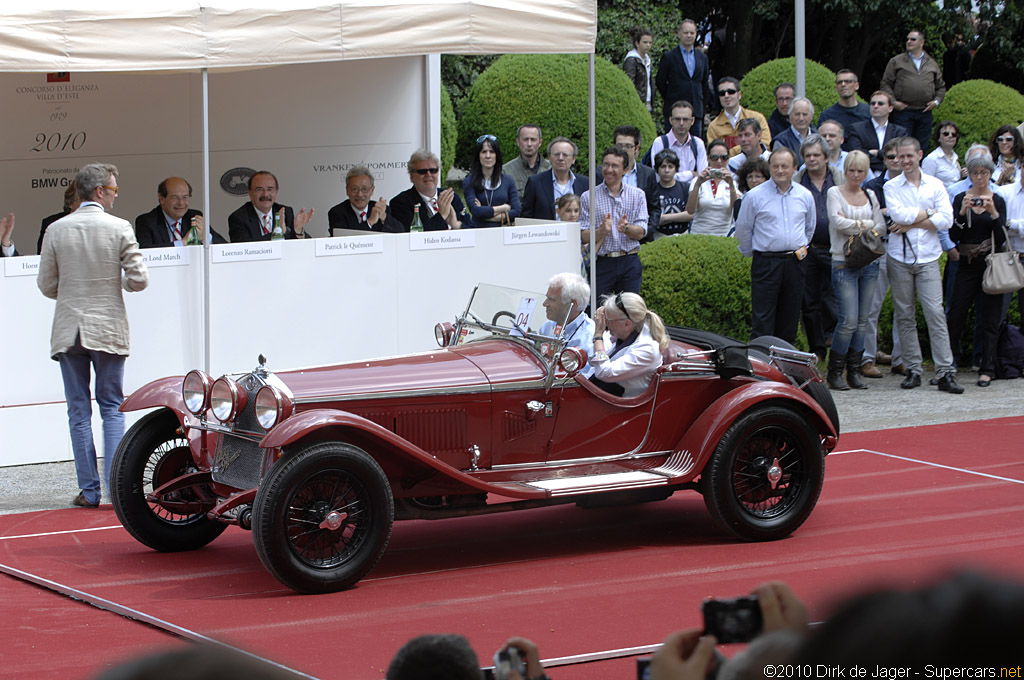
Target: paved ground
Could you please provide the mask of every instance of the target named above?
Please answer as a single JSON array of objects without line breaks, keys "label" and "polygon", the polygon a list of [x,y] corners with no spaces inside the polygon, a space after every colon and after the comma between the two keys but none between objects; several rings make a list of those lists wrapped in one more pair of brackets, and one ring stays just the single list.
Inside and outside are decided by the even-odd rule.
[{"label": "paved ground", "polygon": [[[952,395],[941,392],[926,383],[933,374],[926,372],[922,387],[909,391],[899,389],[900,377],[890,375],[884,366],[887,377],[865,381],[870,387],[865,391],[833,392],[840,415],[842,431],[849,432],[977,420],[1024,415],[1024,380],[995,381],[987,388],[975,387],[976,374],[962,371],[957,377],[966,390],[964,395]],[[67,507],[78,491],[73,462],[54,463],[0,468],[0,514],[7,514]]]}]

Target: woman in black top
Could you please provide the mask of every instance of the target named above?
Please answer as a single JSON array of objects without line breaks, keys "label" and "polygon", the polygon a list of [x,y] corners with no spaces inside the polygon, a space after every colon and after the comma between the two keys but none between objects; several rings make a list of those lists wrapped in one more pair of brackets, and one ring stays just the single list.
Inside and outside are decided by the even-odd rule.
[{"label": "woman in black top", "polygon": [[950,238],[959,245],[960,257],[947,317],[951,346],[957,351],[968,310],[980,293],[982,308],[976,311],[982,321],[982,359],[977,386],[987,387],[994,376],[995,353],[1003,296],[981,293],[982,281],[986,264],[985,257],[991,250],[991,244],[995,242],[997,252],[1005,248],[1006,205],[1002,197],[992,192],[988,186],[995,166],[988,156],[975,156],[967,161],[968,176],[973,184],[969,189],[955,197],[953,203],[954,223],[950,230]]}]

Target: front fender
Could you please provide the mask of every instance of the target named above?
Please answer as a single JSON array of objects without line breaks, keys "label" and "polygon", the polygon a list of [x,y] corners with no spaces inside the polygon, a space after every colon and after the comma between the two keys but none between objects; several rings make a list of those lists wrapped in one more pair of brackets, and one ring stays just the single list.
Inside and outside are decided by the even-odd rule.
[{"label": "front fender", "polygon": [[119,409],[122,413],[156,407],[166,407],[176,412],[181,420],[187,412],[183,401],[181,392],[184,376],[173,376],[155,380],[139,388],[126,398]]},{"label": "front fender", "polygon": [[320,429],[327,427],[341,427],[358,430],[366,433],[408,456],[412,460],[432,468],[453,479],[479,490],[523,498],[543,498],[547,496],[547,492],[520,490],[516,493],[481,480],[439,460],[433,455],[387,429],[370,420],[348,412],[329,409],[313,409],[296,414],[268,432],[259,445],[269,450],[284,447]]},{"label": "front fender", "polygon": [[821,436],[834,442],[838,437],[830,419],[818,403],[803,391],[789,384],[771,381],[753,381],[722,396],[708,407],[686,432],[675,449],[675,453],[689,452],[697,463],[690,471],[691,477],[701,470],[730,425],[744,412],[757,404],[772,400],[796,402],[811,413],[811,425]]}]

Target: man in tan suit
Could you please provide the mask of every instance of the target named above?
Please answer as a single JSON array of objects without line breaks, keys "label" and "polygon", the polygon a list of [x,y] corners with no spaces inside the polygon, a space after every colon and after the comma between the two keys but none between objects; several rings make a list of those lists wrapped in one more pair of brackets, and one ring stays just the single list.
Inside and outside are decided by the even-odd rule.
[{"label": "man in tan suit", "polygon": [[91,425],[90,367],[96,372],[96,400],[102,416],[104,437],[105,483],[109,484],[110,464],[124,432],[124,415],[117,410],[123,401],[122,386],[125,360],[129,352],[129,329],[121,291],[142,291],[148,284],[148,276],[131,223],[109,214],[117,194],[118,171],[114,165],[94,163],[84,166],[75,178],[81,204],[76,211],[54,222],[48,229],[41,253],[37,283],[44,296],[57,300],[51,335],[51,357],[60,363],[67,404],[70,432],[80,491],[71,504],[80,507],[97,507],[102,495]]}]

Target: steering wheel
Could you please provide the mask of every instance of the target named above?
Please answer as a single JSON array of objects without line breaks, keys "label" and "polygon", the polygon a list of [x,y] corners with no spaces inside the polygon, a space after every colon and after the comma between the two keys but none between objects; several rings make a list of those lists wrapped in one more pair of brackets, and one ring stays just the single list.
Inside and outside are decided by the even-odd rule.
[{"label": "steering wheel", "polygon": [[515,326],[515,316],[512,312],[506,311],[499,311],[493,316],[491,324],[496,326],[499,319],[503,317],[507,317],[512,319],[512,325]]}]

